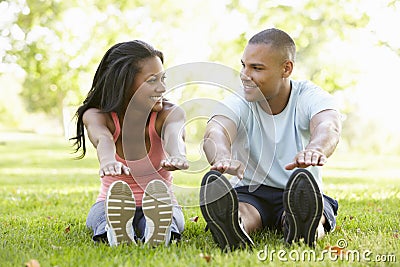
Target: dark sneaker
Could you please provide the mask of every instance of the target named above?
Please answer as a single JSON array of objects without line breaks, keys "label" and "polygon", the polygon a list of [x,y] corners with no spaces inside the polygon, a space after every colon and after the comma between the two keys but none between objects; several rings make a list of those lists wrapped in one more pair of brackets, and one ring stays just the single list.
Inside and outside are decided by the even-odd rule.
[{"label": "dark sneaker", "polygon": [[108,241],[111,246],[116,246],[123,243],[135,243],[135,237],[132,222],[135,214],[136,208],[135,200],[132,192],[128,184],[122,181],[115,181],[110,185],[107,196],[105,204],[107,223],[106,228]]},{"label": "dark sneaker", "polygon": [[147,185],[143,195],[142,208],[146,221],[146,225],[144,237],[145,237],[145,244],[149,244],[152,248],[160,244],[165,244],[166,246],[169,244],[171,235],[170,226],[172,222],[173,215],[172,208],[172,201],[171,196],[166,185],[163,181],[159,180],[153,180]]},{"label": "dark sneaker", "polygon": [[310,246],[314,246],[316,239],[316,231],[320,221],[323,211],[323,202],[322,195],[314,178],[310,172],[304,169],[298,169],[293,172],[284,190],[283,199],[285,214],[284,238],[287,243],[297,242],[301,239],[304,239],[304,243]]},{"label": "dark sneaker", "polygon": [[253,246],[254,244],[239,222],[238,213],[238,200],[236,191],[232,187],[228,180],[220,173],[216,171],[211,171],[206,174],[201,183],[200,196],[200,205],[201,211],[207,223],[207,227],[211,232],[214,240],[223,251],[231,251],[238,248],[244,248]]}]

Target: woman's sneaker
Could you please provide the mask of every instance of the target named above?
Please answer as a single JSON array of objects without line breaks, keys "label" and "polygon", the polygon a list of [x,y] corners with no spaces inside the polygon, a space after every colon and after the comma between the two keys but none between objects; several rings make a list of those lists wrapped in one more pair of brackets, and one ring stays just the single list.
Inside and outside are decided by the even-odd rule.
[{"label": "woman's sneaker", "polygon": [[136,209],[136,206],[134,196],[129,186],[126,182],[122,181],[114,181],[110,186],[108,191],[106,200],[105,205],[107,224],[106,228],[107,232],[107,236],[110,246],[116,246],[125,243],[127,244],[132,243],[136,244],[135,239],[134,229],[132,224]]},{"label": "woman's sneaker", "polygon": [[316,182],[312,174],[308,171],[304,169],[298,169],[293,172],[284,190],[283,199],[285,213],[284,218],[284,238],[287,243],[297,242],[304,238],[304,243],[310,246],[314,246],[316,239],[316,231],[323,213],[323,202],[322,195]]},{"label": "woman's sneaker", "polygon": [[163,181],[159,180],[153,180],[147,185],[143,195],[142,208],[146,221],[146,225],[144,237],[145,237],[145,244],[148,244],[152,247],[162,244],[168,245],[170,241],[170,234],[171,236],[170,226],[172,222],[173,215],[172,208],[172,201],[171,196],[166,185]]}]

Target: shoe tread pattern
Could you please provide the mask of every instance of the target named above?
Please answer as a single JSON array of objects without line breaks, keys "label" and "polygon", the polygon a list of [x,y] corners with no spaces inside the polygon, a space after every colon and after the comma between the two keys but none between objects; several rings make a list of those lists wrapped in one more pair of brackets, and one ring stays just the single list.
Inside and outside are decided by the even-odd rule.
[{"label": "shoe tread pattern", "polygon": [[[145,190],[142,203],[142,208],[146,219],[147,227],[150,227],[149,231],[148,236],[145,237],[145,243],[153,247],[163,243],[167,244],[170,240],[166,240],[169,235],[168,231],[169,231],[173,216],[172,207],[172,200],[167,187],[164,182],[158,180],[154,180],[148,184]],[[148,221],[151,220],[151,223]]]},{"label": "shoe tread pattern", "polygon": [[202,182],[202,186],[200,190],[200,205],[203,216],[205,219],[208,227],[212,234],[214,240],[222,250],[229,251],[240,248],[244,248],[254,246],[253,242],[248,235],[244,232],[239,224],[238,215],[238,203],[236,191],[231,186],[228,180],[224,176],[210,175],[204,178]]},{"label": "shoe tread pattern", "polygon": [[127,224],[132,222],[135,214],[136,208],[135,201],[131,190],[127,184],[121,181],[117,181],[111,185],[108,196],[106,202],[106,216],[108,224],[111,226],[115,233],[116,239],[117,244],[135,242],[131,238],[127,232]]},{"label": "shoe tread pattern", "polygon": [[288,243],[296,242],[303,238],[305,243],[310,246],[314,246],[316,230],[322,215],[323,209],[323,204],[322,195],[317,184],[314,179],[311,173],[304,169],[294,172],[290,179],[284,192],[284,203],[285,215],[289,230],[285,236],[285,241]]}]

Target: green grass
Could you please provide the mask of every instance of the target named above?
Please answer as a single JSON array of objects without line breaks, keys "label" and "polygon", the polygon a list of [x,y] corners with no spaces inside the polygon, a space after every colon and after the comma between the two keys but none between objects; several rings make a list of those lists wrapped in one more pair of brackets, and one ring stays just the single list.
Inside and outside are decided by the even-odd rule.
[{"label": "green grass", "polygon": [[[35,259],[43,266],[267,266],[283,265],[322,266],[349,266],[349,260],[331,260],[327,255],[323,261],[294,261],[289,258],[312,252],[303,245],[295,245],[289,248],[280,243],[282,236],[268,231],[252,235],[257,246],[252,250],[238,251],[231,253],[222,253],[213,241],[209,232],[204,232],[205,223],[198,206],[198,187],[202,173],[175,172],[176,194],[178,199],[183,206],[186,219],[186,226],[182,242],[166,247],[159,247],[152,249],[140,246],[123,246],[112,248],[104,244],[96,245],[91,240],[91,233],[85,227],[86,215],[96,198],[99,188],[99,180],[97,176],[97,163],[93,149],[89,149],[87,157],[82,160],[74,160],[68,142],[59,137],[51,136],[39,136],[33,134],[8,132],[0,134],[0,266],[24,266],[30,259]],[[339,200],[340,206],[336,231],[319,241],[314,251],[318,257],[326,247],[335,245],[341,239],[347,240],[347,252],[361,253],[371,251],[370,258],[374,260],[377,255],[395,256],[397,264],[400,260],[399,252],[400,157],[393,157],[361,155],[338,153],[329,161],[324,173],[325,193]],[[357,261],[351,263],[356,266],[371,265],[396,265],[396,263],[385,263]],[[267,247],[269,257],[264,261],[260,261],[257,256],[266,256],[259,252]],[[279,260],[278,253],[281,249],[280,255],[289,261],[284,263]],[[200,216],[197,224],[189,219],[195,216]],[[209,263],[204,256],[210,256]]]}]

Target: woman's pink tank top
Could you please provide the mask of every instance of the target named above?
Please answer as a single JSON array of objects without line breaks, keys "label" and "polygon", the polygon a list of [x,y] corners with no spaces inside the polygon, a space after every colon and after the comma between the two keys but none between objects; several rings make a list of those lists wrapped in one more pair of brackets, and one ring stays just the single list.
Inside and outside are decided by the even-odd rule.
[{"label": "woman's pink tank top", "polygon": [[[156,133],[155,124],[157,113],[155,112],[151,112],[149,126],[150,149],[147,156],[139,160],[129,161],[123,159],[116,153],[116,160],[123,163],[131,169],[131,174],[129,175],[104,176],[101,180],[101,186],[97,201],[105,200],[109,187],[114,181],[121,180],[129,184],[130,187],[133,192],[137,206],[141,206],[144,190],[149,182],[155,179],[163,180],[166,184],[172,196],[173,202],[174,204],[178,204],[172,192],[172,176],[170,172],[160,167],[161,160],[165,158],[165,156],[160,136]],[[117,140],[121,132],[118,116],[114,111],[111,114],[115,127],[115,131],[113,135],[114,143]]]}]

